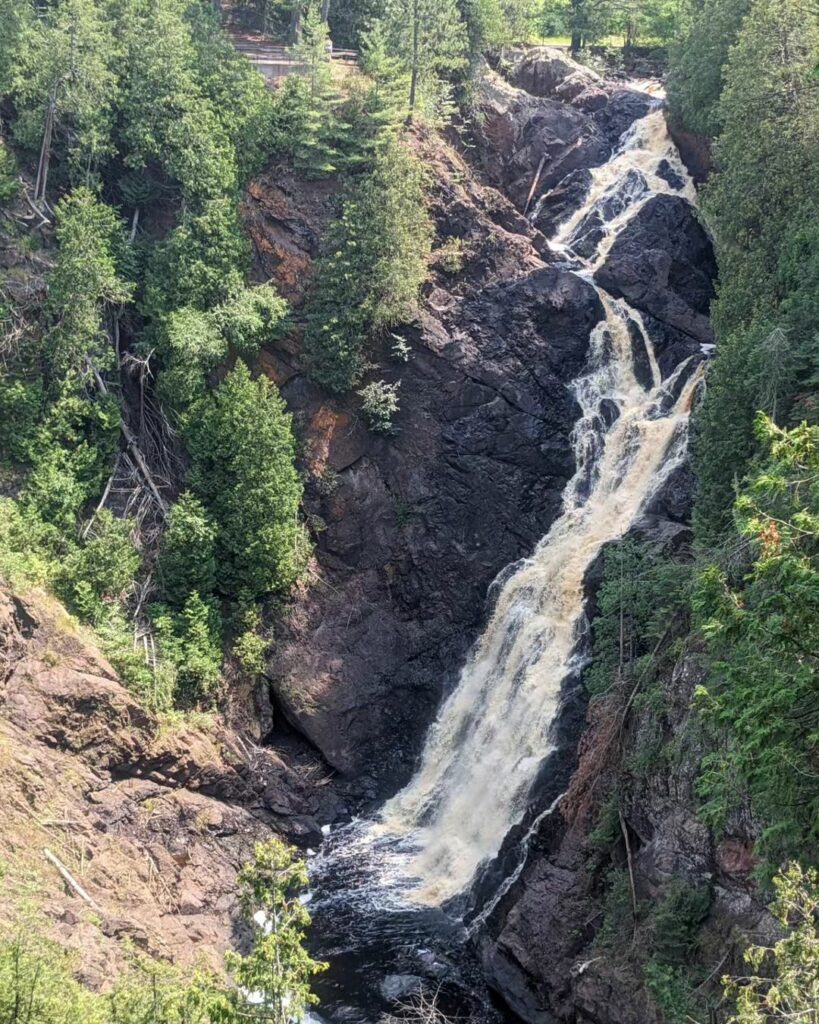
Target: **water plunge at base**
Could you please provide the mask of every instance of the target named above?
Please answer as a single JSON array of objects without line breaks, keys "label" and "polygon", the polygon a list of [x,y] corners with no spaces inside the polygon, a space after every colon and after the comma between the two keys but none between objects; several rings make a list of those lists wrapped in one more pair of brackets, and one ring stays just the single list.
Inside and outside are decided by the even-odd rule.
[{"label": "water plunge at base", "polygon": [[[493,591],[495,601],[490,620],[429,732],[417,772],[406,788],[386,803],[376,821],[356,821],[338,831],[311,864],[318,903],[343,907],[349,915],[394,914],[393,927],[406,929],[407,914],[428,907],[438,929],[444,916],[434,909],[468,889],[479,869],[497,855],[506,834],[523,818],[538,771],[555,743],[552,732],[565,680],[578,670],[578,643],[584,631],[584,581],[588,569],[604,545],[623,536],[674,469],[685,459],[688,415],[699,376],[696,359],[686,359],[663,381],[653,347],[639,313],[595,285],[605,316],[591,333],[586,372],[571,385],[582,414],[571,435],[577,468],[563,495],[563,510],[533,554],[502,574]],[[610,162],[592,171],[592,183],[584,206],[556,231],[552,247],[572,260],[570,270],[589,281],[621,229],[650,197],[661,191],[693,199],[693,186],[666,132],[662,112],[657,109],[627,130]],[[583,262],[571,246],[592,214],[604,223],[592,256]],[[635,338],[643,347],[646,364],[639,368],[635,359]],[[661,163],[672,173],[659,174]]]}]

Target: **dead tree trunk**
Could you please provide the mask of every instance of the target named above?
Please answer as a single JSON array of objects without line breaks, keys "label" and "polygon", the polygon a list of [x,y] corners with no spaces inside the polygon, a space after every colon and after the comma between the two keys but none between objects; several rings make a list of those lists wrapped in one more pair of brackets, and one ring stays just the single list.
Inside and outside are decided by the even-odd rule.
[{"label": "dead tree trunk", "polygon": [[47,107],[42,141],[34,192],[34,200],[35,204],[45,201],[50,161],[57,92],[60,82],[56,82],[50,95]]},{"label": "dead tree trunk", "polygon": [[413,0],[412,14],[413,18],[412,62],[409,106],[409,116],[408,120],[411,121],[415,110],[417,99],[417,91],[419,72],[420,28],[420,17],[418,0]]}]

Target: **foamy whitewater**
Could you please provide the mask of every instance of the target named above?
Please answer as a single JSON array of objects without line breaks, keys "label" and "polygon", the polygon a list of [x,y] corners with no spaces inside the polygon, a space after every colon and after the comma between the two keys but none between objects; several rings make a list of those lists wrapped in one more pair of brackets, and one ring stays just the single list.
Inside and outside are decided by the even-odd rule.
[{"label": "foamy whitewater", "polygon": [[[435,906],[468,889],[479,868],[496,856],[508,831],[522,819],[537,771],[554,746],[552,732],[564,680],[576,670],[578,642],[584,629],[584,576],[603,545],[622,536],[685,456],[689,410],[700,375],[694,359],[685,360],[663,381],[650,338],[637,311],[595,286],[606,315],[592,331],[587,369],[571,386],[582,412],[572,435],[577,470],[564,491],[562,512],[532,554],[499,577],[490,620],[428,734],[417,772],[411,782],[384,806],[376,821],[358,821],[337,832],[327,849],[313,859],[311,871],[321,890],[321,878],[344,876],[346,866],[368,864],[368,893],[346,893],[382,907]],[[670,193],[694,201],[694,187],[666,131],[664,115],[659,108],[634,124],[624,135],[609,162],[592,171],[592,185],[584,205],[557,229],[550,245],[573,262],[575,272],[589,282],[623,227],[652,195]],[[585,218],[594,210],[609,214],[603,238],[589,260],[579,260],[571,245],[583,232]],[[635,367],[630,327],[643,339],[652,380],[641,384]],[[677,190],[657,172],[665,160],[683,185]],[[614,422],[603,411],[614,403],[619,413]]]}]

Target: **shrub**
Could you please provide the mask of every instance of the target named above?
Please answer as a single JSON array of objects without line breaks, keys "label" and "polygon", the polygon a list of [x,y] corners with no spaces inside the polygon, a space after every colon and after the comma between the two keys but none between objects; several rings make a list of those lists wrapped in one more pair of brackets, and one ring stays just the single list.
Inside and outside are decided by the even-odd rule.
[{"label": "shrub", "polygon": [[272,284],[245,288],[233,298],[215,310],[215,319],[224,337],[239,353],[245,359],[252,359],[262,346],[272,344],[282,337],[288,325],[288,304],[278,294]]},{"label": "shrub", "polygon": [[207,376],[227,354],[227,346],[212,314],[188,307],[183,307],[172,312],[165,318],[159,331],[158,353],[164,364],[164,369],[160,375],[158,391],[163,401],[175,408],[182,409],[201,395],[205,389]]},{"label": "shrub", "polygon": [[204,599],[194,590],[178,612],[159,604],[153,608],[152,614],[161,653],[176,669],[174,695],[177,701],[187,706],[207,700],[213,693],[221,677],[221,643],[220,616],[213,600]]},{"label": "shrub", "polygon": [[216,569],[215,546],[217,532],[202,504],[193,494],[187,492],[182,494],[171,510],[167,526],[162,538],[157,568],[158,579],[163,600],[176,608],[181,608],[193,590],[205,596],[211,595],[216,588]]},{"label": "shrub", "polygon": [[711,888],[706,884],[696,886],[679,879],[673,879],[662,900],[653,913],[654,939],[653,946],[656,958],[662,963],[682,965],[686,963],[697,941],[699,929],[709,910],[712,898]]},{"label": "shrub", "polygon": [[661,1013],[663,1024],[688,1024],[692,1021],[691,1010],[691,997],[692,987],[683,969],[652,959],[644,967],[644,976],[647,988]]},{"label": "shrub", "polygon": [[400,386],[400,381],[390,385],[383,380],[370,383],[358,392],[362,399],[362,409],[370,429],[376,432],[389,435],[394,433],[393,417],[399,410],[398,390]]},{"label": "shrub", "polygon": [[17,196],[20,189],[20,182],[15,160],[5,143],[0,138],[0,203],[7,203]]},{"label": "shrub", "polygon": [[131,537],[132,524],[125,520],[116,519],[109,510],[103,509],[98,514],[84,543],[69,554],[61,565],[58,587],[60,593],[81,617],[91,622],[99,622],[106,613],[105,606],[124,597],[136,574],[141,560]]}]

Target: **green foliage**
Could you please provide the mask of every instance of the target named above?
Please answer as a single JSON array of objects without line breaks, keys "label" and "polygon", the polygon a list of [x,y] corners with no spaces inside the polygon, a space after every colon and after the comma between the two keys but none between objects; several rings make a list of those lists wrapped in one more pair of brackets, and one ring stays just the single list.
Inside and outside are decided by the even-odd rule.
[{"label": "green foliage", "polygon": [[615,789],[607,798],[601,807],[596,826],[589,835],[588,844],[593,853],[600,854],[608,854],[622,838],[620,819],[620,793]]},{"label": "green foliage", "polygon": [[121,228],[114,210],[99,201],[89,189],[77,188],[60,201],[56,209],[57,218],[56,235],[59,247],[54,267],[49,277],[48,310],[54,322],[46,340],[45,355],[49,388],[52,393],[64,388],[77,374],[85,372],[84,361],[89,358],[101,361],[109,351],[105,334],[103,314],[106,305],[128,302],[132,287],[120,279],[114,254]]},{"label": "green foliage", "polygon": [[752,550],[753,562],[741,588],[736,586],[714,565],[703,572],[694,603],[713,659],[708,688],[698,693],[703,715],[714,731],[715,749],[703,758],[700,784],[707,819],[719,829],[746,796],[766,824],[758,849],[773,863],[815,850],[818,836],[819,790],[814,769],[818,747],[819,696],[815,685],[819,642],[819,429],[803,425],[787,432],[780,429],[762,415],[756,423],[760,442],[769,452],[745,486],[735,505],[736,529]]},{"label": "green foliage", "polygon": [[[270,157],[283,105],[220,29],[218,15],[207,6],[185,0],[59,0],[36,14],[22,0],[1,0],[0,91],[10,90],[11,135],[49,177],[39,185],[47,200],[58,189],[64,195],[56,205],[57,254],[40,323],[30,320],[0,371],[0,455],[14,465],[20,487],[0,537],[0,559],[17,578],[49,584],[83,620],[94,623],[99,642],[124,677],[153,707],[168,707],[174,695],[187,703],[210,696],[220,676],[222,626],[216,594],[216,557],[220,558],[220,594],[241,605],[265,589],[288,587],[303,555],[292,437],[278,397],[243,407],[259,420],[222,435],[217,460],[227,476],[237,473],[237,491],[226,521],[212,520],[192,492],[175,507],[158,559],[162,606],[154,609],[160,662],[150,664],[134,646],[127,599],[141,560],[127,537],[130,527],[102,511],[89,530],[83,523],[109,477],[120,434],[120,367],[113,361],[129,351],[147,358],[148,384],[183,428],[191,406],[200,410],[231,347],[248,360],[287,328],[286,306],[270,285],[246,287],[250,248],[239,213],[240,185]],[[12,198],[13,167],[4,144],[0,150],[0,202]],[[324,132],[323,110],[339,105],[328,89],[311,115]],[[101,197],[129,212],[130,231],[127,235],[116,213]],[[261,470],[254,475],[243,441],[247,434]],[[145,555],[147,580],[155,551]]]},{"label": "green foliage", "polygon": [[209,5],[189,4],[185,10],[185,17],[191,28],[191,40],[195,50],[193,68],[200,81],[200,87],[223,126],[234,151],[239,183],[243,184],[263,167],[272,150],[274,95],[265,82],[243,55],[237,52],[231,40],[222,32],[217,12]]},{"label": "green foliage", "polygon": [[57,565],[48,550],[48,544],[43,525],[34,517],[25,515],[17,502],[10,498],[2,497],[0,501],[0,575],[13,587],[25,588],[52,585]]},{"label": "green foliage", "polygon": [[392,54],[400,61],[409,80],[409,88],[406,105],[412,115],[417,111],[432,119],[439,117],[448,97],[447,80],[466,67],[467,33],[456,0],[387,0],[384,13],[384,23]]},{"label": "green foliage", "polygon": [[153,606],[152,615],[161,654],[175,669],[174,696],[185,707],[207,700],[213,693],[221,677],[222,650],[221,643],[221,623],[218,609],[212,599],[203,597],[193,589],[178,610],[161,605]]},{"label": "green foliage", "polygon": [[72,958],[65,949],[33,932],[30,926],[22,926],[14,931],[7,924],[0,939],[0,1019],[28,1024],[75,1024],[78,1020],[92,1024],[104,1024],[106,1017],[101,1001],[72,977]]},{"label": "green foliage", "polygon": [[133,581],[141,561],[131,536],[132,525],[127,521],[115,519],[107,509],[102,509],[95,519],[83,545],[72,550],[61,565],[57,586],[59,593],[81,617],[93,623],[101,621],[106,615],[105,605],[124,598]]},{"label": "green foliage", "polygon": [[790,1022],[815,1020],[819,1004],[819,873],[814,869],[804,870],[796,863],[791,863],[773,879],[775,899],[770,909],[785,931],[784,937],[771,946],[750,945],[743,956],[752,972],[749,976],[722,978],[726,996],[736,1002],[736,1011],[727,1024],[786,1024]]},{"label": "green foliage", "polygon": [[629,877],[627,870],[618,868],[610,871],[606,878],[603,908],[603,919],[597,937],[598,944],[604,949],[613,950],[632,937],[634,928],[634,918]]},{"label": "green foliage", "polygon": [[665,44],[678,35],[688,16],[690,6],[687,0],[547,0],[541,7],[541,29],[545,35],[566,35],[570,37],[573,49],[578,50],[590,44],[598,43],[612,36],[622,36],[624,46]]},{"label": "green foliage", "polygon": [[212,395],[204,395],[191,408],[186,420],[186,435],[192,460],[189,482],[193,492],[203,502],[217,529],[216,550],[219,589],[227,595],[245,595],[249,600],[270,592],[286,590],[297,578],[305,555],[305,538],[297,517],[303,489],[294,465],[295,447],[289,416],[275,386],[264,377],[254,380],[241,360]]},{"label": "green foliage", "polygon": [[250,255],[249,243],[242,229],[237,202],[233,197],[224,196],[206,201],[199,211],[186,213],[181,223],[153,252],[146,274],[144,309],[147,315],[158,319],[174,309],[186,306],[205,310],[234,297],[242,290]]},{"label": "green foliage", "polygon": [[529,41],[535,32],[541,5],[527,0],[462,0],[460,6],[468,32],[470,55],[481,55],[488,49],[516,43]]},{"label": "green foliage", "polygon": [[219,330],[213,314],[188,307],[183,307],[170,312],[164,319],[158,333],[157,352],[163,364],[163,371],[159,379],[158,393],[165,404],[171,408],[183,409],[197,398],[205,391],[207,377],[227,355],[228,346]]},{"label": "green foliage", "polygon": [[362,410],[367,421],[369,428],[375,432],[390,435],[395,433],[393,418],[399,409],[398,392],[400,381],[393,384],[381,380],[370,383],[358,392],[362,399]]},{"label": "green foliage", "polygon": [[360,46],[360,68],[372,83],[368,99],[371,109],[371,117],[382,126],[397,122],[405,111],[409,85],[409,79],[401,60],[391,51],[389,34],[383,20],[376,20],[362,35]]},{"label": "green foliage", "polygon": [[203,57],[193,38],[191,26],[185,15],[188,5],[181,0],[168,0],[157,5],[144,0],[123,0],[118,26],[122,49],[122,140],[129,168],[144,168],[157,161],[169,177],[178,181],[185,198],[200,203],[234,191],[238,179],[235,152],[224,123],[225,113],[220,114],[203,94],[204,77],[199,62]]},{"label": "green foliage", "polygon": [[17,196],[20,189],[19,177],[14,157],[2,138],[0,138],[0,204],[7,203]]},{"label": "green foliage", "polygon": [[258,606],[250,606],[241,617],[241,632],[234,644],[233,651],[243,670],[249,675],[257,675],[264,670],[264,658],[269,644],[261,633],[261,615]]},{"label": "green foliage", "polygon": [[[703,207],[716,239],[720,268],[720,291],[712,312],[719,342],[702,408],[696,418],[695,461],[699,479],[699,497],[694,520],[701,543],[717,546],[731,532],[731,509],[737,481],[742,478],[755,451],[753,417],[760,408],[781,423],[789,422],[797,395],[809,385],[818,363],[815,342],[816,286],[819,269],[819,233],[815,229],[816,186],[819,181],[819,80],[815,74],[819,53],[819,24],[813,7],[805,0],[755,0],[745,17],[722,74],[724,85],[713,116],[720,129],[714,148],[717,170],[706,187]],[[690,61],[710,62],[707,49],[690,51]],[[713,31],[710,20],[701,29],[705,36]]]},{"label": "green foliage", "polygon": [[368,333],[403,322],[413,317],[420,287],[426,277],[432,232],[424,201],[424,174],[419,162],[400,139],[388,138],[378,154],[371,171],[356,182],[345,197],[340,218],[329,229],[324,257],[318,263],[316,285],[308,300],[305,347],[311,374],[322,385],[343,393],[357,382],[364,368],[364,346]]},{"label": "green foliage", "polygon": [[697,1018],[692,1016],[692,986],[684,969],[661,962],[656,959],[650,959],[644,967],[643,971],[646,987],[660,1012],[663,1024],[688,1024]]},{"label": "green foliage", "polygon": [[89,399],[65,395],[51,406],[27,446],[26,454],[32,466],[20,495],[21,504],[27,511],[54,528],[55,536],[72,537],[76,529],[78,519],[86,503],[101,490],[115,451],[119,428],[119,409],[111,398]]},{"label": "green foliage", "polygon": [[585,676],[586,684],[592,696],[604,693],[619,679],[638,679],[650,672],[654,675],[662,662],[656,649],[675,620],[685,616],[690,569],[682,563],[670,561],[646,544],[629,538],[605,549],[603,581],[598,593],[599,612],[592,624],[592,663]]},{"label": "green foliage", "polygon": [[652,946],[656,963],[683,966],[688,962],[695,948],[700,927],[708,912],[712,901],[712,894],[709,885],[694,886],[681,879],[673,879],[663,897],[652,914],[654,937]]},{"label": "green foliage", "polygon": [[215,310],[216,322],[223,336],[238,352],[243,359],[252,359],[263,345],[271,345],[281,338],[288,326],[288,304],[278,295],[271,283],[242,289],[236,296]]},{"label": "green foliage", "polygon": [[11,88],[14,70],[22,35],[33,13],[27,0],[0,0],[0,23],[5,28],[0,38],[0,97],[5,96]]},{"label": "green foliage", "polygon": [[676,121],[692,131],[708,136],[715,136],[722,125],[719,105],[724,83],[725,68],[731,48],[735,43],[750,6],[750,0],[704,0],[687,27],[675,40],[670,52],[668,89],[669,105]]},{"label": "green foliage", "polygon": [[44,404],[43,383],[39,376],[32,380],[20,379],[13,376],[9,369],[0,370],[0,459],[19,462],[27,461],[31,440],[35,433],[42,414]]},{"label": "green foliage", "polygon": [[360,49],[363,37],[382,12],[381,0],[345,0],[345,3],[331,3],[329,11],[330,33],[336,47]]},{"label": "green foliage", "polygon": [[215,544],[217,531],[200,501],[193,495],[187,492],[182,494],[172,508],[167,526],[162,538],[157,568],[158,579],[163,600],[175,608],[181,608],[191,592],[195,591],[203,595],[210,595],[216,588],[216,571]]},{"label": "green foliage", "polygon": [[305,931],[310,922],[310,916],[298,897],[307,888],[308,878],[305,863],[296,858],[293,849],[275,838],[256,845],[254,857],[239,874],[240,901],[245,918],[253,926],[253,948],[246,957],[229,951],[225,960],[236,984],[225,1001],[223,1016],[217,1012],[213,1024],[238,1020],[263,1020],[281,1024],[302,1021],[308,1007],[318,1001],[310,989],[311,978],[328,966],[312,959],[304,947]]},{"label": "green foliage", "polygon": [[114,148],[112,136],[119,85],[114,68],[119,53],[110,20],[101,5],[93,0],[63,0],[44,9],[41,17],[24,18],[16,43],[10,77],[16,115],[12,133],[22,146],[34,152],[39,151],[45,130],[46,110],[53,110],[53,147],[60,158],[59,168],[65,172],[62,176],[70,185],[88,181],[89,170],[94,171],[112,155]]}]

